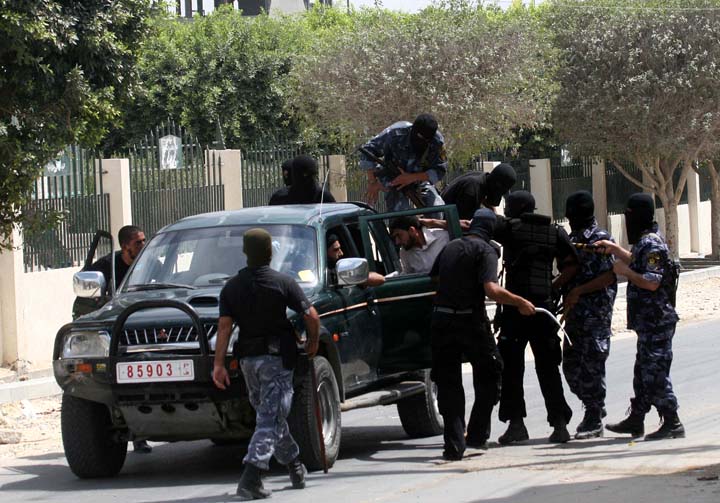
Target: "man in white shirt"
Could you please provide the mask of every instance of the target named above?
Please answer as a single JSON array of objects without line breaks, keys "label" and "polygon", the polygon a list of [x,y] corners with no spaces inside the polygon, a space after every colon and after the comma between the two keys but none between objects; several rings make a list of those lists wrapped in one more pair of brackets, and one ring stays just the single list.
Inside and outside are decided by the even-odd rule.
[{"label": "man in white shirt", "polygon": [[402,266],[401,274],[427,274],[431,269],[436,258],[449,241],[449,233],[444,228],[431,228],[420,223],[422,221],[413,215],[397,217],[391,220],[389,227],[390,233],[396,245],[400,246],[400,259]]}]

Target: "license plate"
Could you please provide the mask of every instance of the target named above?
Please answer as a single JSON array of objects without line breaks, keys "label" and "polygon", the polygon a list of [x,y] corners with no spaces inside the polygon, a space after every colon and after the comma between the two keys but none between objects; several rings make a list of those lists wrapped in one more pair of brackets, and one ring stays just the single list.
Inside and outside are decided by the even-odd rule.
[{"label": "license plate", "polygon": [[190,381],[194,379],[194,368],[192,360],[176,360],[166,361],[120,362],[116,364],[116,378],[118,383],[159,382],[184,381]]}]

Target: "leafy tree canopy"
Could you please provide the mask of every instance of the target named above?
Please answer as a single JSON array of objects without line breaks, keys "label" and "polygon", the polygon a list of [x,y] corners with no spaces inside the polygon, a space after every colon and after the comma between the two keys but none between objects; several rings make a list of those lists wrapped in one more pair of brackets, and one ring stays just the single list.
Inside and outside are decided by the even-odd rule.
[{"label": "leafy tree canopy", "polygon": [[[720,2],[713,0],[597,0],[590,1],[556,0],[551,4],[548,18],[555,42],[562,55],[558,77],[561,87],[554,107],[553,124],[561,139],[569,144],[574,154],[596,155],[613,160],[626,176],[647,190],[653,191],[662,201],[666,212],[667,236],[677,255],[677,226],[676,211],[691,163],[714,142],[720,132],[720,87],[717,76],[720,65]],[[630,162],[642,170],[643,177],[632,177],[627,169]],[[678,169],[682,170],[678,183],[674,183],[673,174]]]},{"label": "leafy tree canopy", "polygon": [[114,2],[103,0],[0,0],[0,95],[0,248],[9,246],[8,238],[16,224],[22,223],[27,231],[53,221],[53,217],[25,212],[24,207],[31,195],[33,183],[45,165],[66,145],[80,141],[87,145],[94,145],[107,133],[107,125],[120,114],[116,105],[120,99],[132,97],[136,48],[147,32],[145,21],[150,11],[149,0],[126,0]]},{"label": "leafy tree canopy", "polygon": [[486,149],[506,146],[513,136],[513,129],[519,126],[534,127],[546,118],[553,90],[552,67],[546,63],[549,49],[535,8],[527,9],[519,5],[508,11],[483,7],[475,3],[456,0],[428,8],[418,15],[392,13],[378,9],[363,10],[351,16],[352,29],[337,30],[332,37],[319,37],[315,46],[294,69],[293,105],[305,122],[305,134],[320,136],[332,131],[345,138],[369,137],[398,120],[411,120],[421,112],[432,112],[438,119],[452,155],[457,159],[468,158]]}]

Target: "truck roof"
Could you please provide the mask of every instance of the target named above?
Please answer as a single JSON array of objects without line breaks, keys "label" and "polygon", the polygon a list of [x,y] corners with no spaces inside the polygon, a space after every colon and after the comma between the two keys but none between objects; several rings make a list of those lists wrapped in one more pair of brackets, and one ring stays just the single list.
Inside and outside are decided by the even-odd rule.
[{"label": "truck roof", "polygon": [[367,208],[351,203],[332,203],[328,204],[286,205],[253,207],[236,210],[207,213],[187,217],[164,227],[158,232],[164,232],[188,229],[213,227],[231,225],[266,224],[297,224],[312,225],[320,223],[324,217],[371,213]]}]

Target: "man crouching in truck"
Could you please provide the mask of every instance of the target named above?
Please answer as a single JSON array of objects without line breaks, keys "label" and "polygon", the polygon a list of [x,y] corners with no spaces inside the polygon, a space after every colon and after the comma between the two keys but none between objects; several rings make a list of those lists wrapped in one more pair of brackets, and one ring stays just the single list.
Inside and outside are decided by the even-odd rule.
[{"label": "man crouching in truck", "polygon": [[225,361],[233,323],[238,324],[239,334],[237,345],[241,369],[248,389],[249,399],[256,412],[256,426],[243,462],[244,468],[236,493],[242,501],[267,498],[272,492],[264,488],[261,478],[262,472],[268,470],[270,459],[274,455],[279,463],[287,465],[293,488],[304,489],[306,469],[299,458],[299,448],[290,433],[286,419],[291,409],[293,390],[293,371],[297,357],[295,332],[286,315],[287,308],[303,314],[307,333],[306,352],[311,359],[318,350],[320,321],[316,310],[310,304],[298,284],[288,275],[272,270],[269,266],[272,256],[271,235],[263,229],[249,229],[243,236],[243,250],[247,257],[247,266],[227,282],[220,294],[218,334],[214,364],[213,379],[216,386],[224,390],[230,383]]}]

